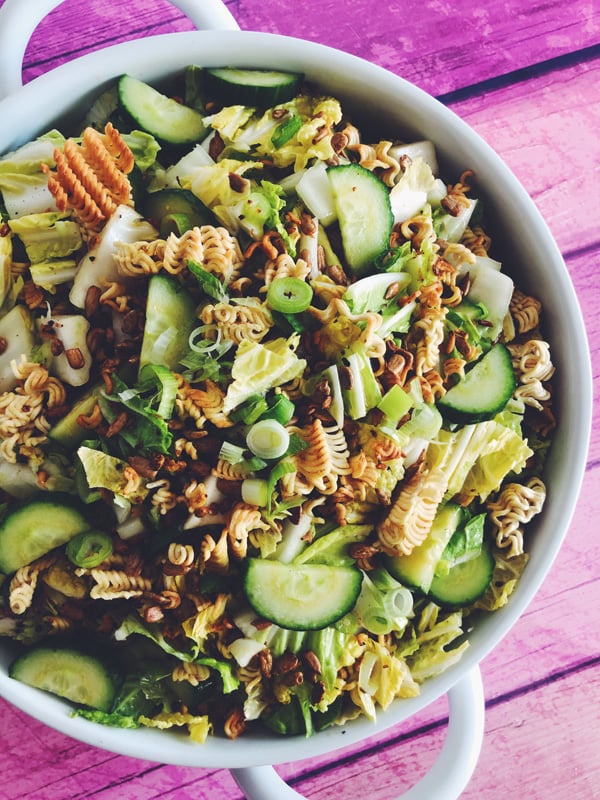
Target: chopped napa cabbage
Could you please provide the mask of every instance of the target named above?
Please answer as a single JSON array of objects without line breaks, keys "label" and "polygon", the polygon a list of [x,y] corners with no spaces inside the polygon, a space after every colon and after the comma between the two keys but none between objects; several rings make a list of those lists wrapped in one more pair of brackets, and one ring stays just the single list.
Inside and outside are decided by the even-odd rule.
[{"label": "chopped napa cabbage", "polygon": [[299,377],[305,369],[306,361],[298,358],[295,352],[300,338],[293,334],[289,339],[279,338],[263,344],[244,339],[238,347],[231,370],[232,381],[228,387],[224,401],[223,410],[226,415],[254,394],[261,394],[270,389]]},{"label": "chopped napa cabbage", "polygon": [[361,660],[356,687],[351,692],[352,701],[361,708],[366,716],[372,720],[376,719],[376,704],[385,710],[396,697],[413,697],[418,695],[420,690],[405,660],[390,651],[385,644],[370,638],[365,640],[365,651]]},{"label": "chopped napa cabbage", "polygon": [[406,626],[413,610],[413,597],[411,591],[397,581],[384,569],[380,568],[364,574],[361,591],[352,613],[358,618],[360,624],[367,630],[376,635],[383,635],[394,631],[402,633]]},{"label": "chopped napa cabbage", "polygon": [[390,302],[386,295],[391,287],[397,286],[398,293],[410,283],[410,276],[403,272],[385,272],[375,274],[358,280],[350,285],[343,296],[343,300],[347,302],[354,314],[361,314],[368,311],[373,312],[382,311]]},{"label": "chopped napa cabbage", "polygon": [[11,272],[12,262],[12,240],[10,236],[0,236],[0,309],[4,305],[5,301],[9,295],[13,281]]},{"label": "chopped napa cabbage", "polygon": [[73,280],[77,270],[77,261],[74,259],[58,259],[43,260],[31,265],[30,270],[31,277],[34,283],[49,292],[55,292],[56,286]]},{"label": "chopped napa cabbage", "polygon": [[277,110],[286,110],[302,120],[302,125],[285,143],[278,147],[273,144],[272,137],[281,122],[281,117],[277,114],[273,116],[273,109],[267,109],[261,116],[256,116],[254,108],[239,106],[228,107],[219,112],[204,119],[205,123],[217,130],[230,148],[246,153],[253,147],[257,154],[267,156],[277,167],[288,167],[294,164],[294,171],[301,171],[313,160],[326,161],[335,155],[331,143],[331,136],[318,136],[319,132],[324,128],[331,131],[340,121],[342,117],[340,104],[337,100],[328,97],[314,98],[307,95],[300,95],[288,103],[277,106]]},{"label": "chopped napa cabbage", "polygon": [[447,479],[446,497],[450,497],[460,493],[464,496],[485,500],[490,493],[498,489],[503,480],[510,472],[519,473],[524,467],[528,459],[533,453],[523,438],[515,430],[505,427],[493,419],[473,425],[467,426],[455,432],[441,430],[427,448],[426,459],[430,468],[441,468]]},{"label": "chopped napa cabbage", "polygon": [[116,242],[131,243],[142,240],[152,241],[158,238],[158,231],[133,208],[123,205],[119,205],[102,230],[94,247],[89,250],[79,263],[70,293],[69,298],[72,303],[79,308],[84,308],[88,289],[92,286],[100,286],[108,282],[123,280],[113,255]]},{"label": "chopped napa cabbage", "polygon": [[482,609],[488,611],[494,611],[504,606],[515,589],[529,559],[529,553],[524,553],[508,558],[496,549],[494,553],[495,564],[491,582],[484,595],[475,602],[475,608]]},{"label": "chopped napa cabbage", "polygon": [[198,144],[164,172],[164,186],[172,188],[180,188],[184,183],[190,179],[190,175],[199,167],[214,166],[214,161],[202,145]]},{"label": "chopped napa cabbage", "polygon": [[133,154],[136,165],[143,173],[155,165],[156,159],[161,148],[154,136],[146,132],[138,130],[134,130],[129,133],[123,133],[122,136],[125,142],[128,146]]},{"label": "chopped napa cabbage", "polygon": [[442,239],[449,242],[457,242],[462,238],[474,212],[478,201],[474,199],[468,199],[465,205],[456,216],[446,212],[441,208],[436,209],[434,216],[434,227],[438,238]]},{"label": "chopped napa cabbage", "polygon": [[77,455],[82,464],[87,482],[90,488],[104,488],[133,502],[140,502],[148,495],[148,490],[143,482],[132,481],[127,472],[129,466],[127,462],[98,450],[93,449],[86,446],[80,446],[77,451]]},{"label": "chopped napa cabbage", "polygon": [[296,252],[295,240],[291,237],[280,216],[280,212],[284,209],[286,204],[281,187],[268,181],[261,181],[259,186],[250,192],[241,208],[239,216],[241,225],[254,239],[260,239],[266,230],[273,230],[279,233],[290,255],[295,256]]},{"label": "chopped napa cabbage", "polygon": [[35,342],[33,324],[29,311],[23,305],[16,305],[5,316],[0,319],[0,337],[6,342],[6,346],[0,358],[0,391],[10,391],[16,384],[16,378],[10,363],[14,360],[19,361],[23,355],[27,360],[31,354]]},{"label": "chopped napa cabbage", "polygon": [[439,608],[433,604],[429,604],[422,613],[421,620],[427,618],[427,624],[422,627],[419,621],[414,642],[415,652],[407,658],[412,676],[417,683],[422,683],[426,680],[442,673],[448,668],[459,661],[462,655],[469,645],[468,641],[464,640],[457,643],[463,634],[462,621],[462,614],[459,610],[445,617],[439,618]]},{"label": "chopped napa cabbage", "polygon": [[[218,112],[204,117],[204,124],[212,128],[218,132],[224,140],[231,142],[236,141],[237,146],[236,136],[252,118],[255,113],[255,108],[241,105],[232,105],[225,107]],[[237,149],[242,150],[241,142]],[[251,149],[248,145],[247,150]]]},{"label": "chopped napa cabbage", "polygon": [[395,223],[403,222],[417,214],[428,202],[428,195],[435,187],[436,180],[430,166],[422,158],[418,157],[409,164],[398,181],[390,191],[390,200]]},{"label": "chopped napa cabbage", "polygon": [[371,363],[363,347],[356,343],[343,356],[342,362],[350,371],[352,378],[350,388],[346,389],[342,388],[342,395],[347,412],[352,419],[362,419],[368,411],[376,407],[379,403],[382,397],[381,389],[375,377]]},{"label": "chopped napa cabbage", "polygon": [[482,304],[486,307],[487,312],[486,319],[492,325],[487,328],[486,335],[494,340],[502,330],[503,322],[508,312],[514,288],[514,282],[509,276],[484,261],[479,261],[473,265],[469,265],[468,270],[471,282],[468,296],[471,303]]},{"label": "chopped napa cabbage", "polygon": [[8,220],[8,224],[13,234],[17,234],[23,243],[29,260],[33,263],[62,258],[70,255],[81,248],[82,242],[79,225],[69,218],[69,213],[53,212],[31,214]]},{"label": "chopped napa cabbage", "polygon": [[243,205],[248,198],[253,187],[250,181],[245,181],[234,189],[230,178],[232,174],[243,176],[246,171],[259,169],[262,164],[252,161],[245,162],[233,159],[224,159],[216,163],[197,166],[190,173],[188,178],[183,180],[182,186],[191,190],[217,217],[220,221],[235,233],[240,227],[239,216],[242,212]]},{"label": "chopped napa cabbage", "polygon": [[[43,317],[42,323],[51,325],[62,345],[63,349],[58,355],[52,356],[50,371],[66,383],[72,386],[82,386],[88,382],[93,359],[87,343],[87,334],[90,328],[90,322],[82,315],[76,314]],[[81,357],[81,363],[74,367],[68,357],[67,352],[78,350]]]},{"label": "chopped napa cabbage", "polygon": [[144,715],[138,716],[138,722],[144,726],[157,728],[162,730],[177,727],[187,726],[192,741],[199,744],[204,743],[212,729],[212,726],[207,715],[203,715],[199,716],[188,713],[176,712],[162,712],[152,717],[148,717]]},{"label": "chopped napa cabbage", "polygon": [[[295,188],[298,195],[315,216],[325,226],[332,224],[337,218],[337,211],[331,183],[328,177],[326,164],[322,161],[317,161],[313,166],[295,174],[301,176],[296,184]],[[337,263],[335,258],[332,263]]]},{"label": "chopped napa cabbage", "polygon": [[27,143],[18,149],[7,154],[0,160],[0,191],[8,213],[11,218],[56,209],[55,201],[48,188],[48,177],[42,170],[41,165],[54,166],[54,149],[64,144],[64,137],[56,131],[51,131],[46,135]]},{"label": "chopped napa cabbage", "polygon": [[403,156],[407,156],[413,161],[420,158],[429,166],[434,175],[439,175],[439,167],[435,145],[431,140],[419,140],[414,142],[404,143],[396,143],[389,149],[389,154],[398,160]]}]

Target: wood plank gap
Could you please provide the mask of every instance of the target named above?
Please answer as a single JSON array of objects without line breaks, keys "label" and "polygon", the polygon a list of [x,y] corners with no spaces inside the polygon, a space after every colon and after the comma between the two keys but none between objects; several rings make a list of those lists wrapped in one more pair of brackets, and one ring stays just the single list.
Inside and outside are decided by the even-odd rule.
[{"label": "wood plank gap", "polygon": [[562,69],[571,67],[588,62],[600,57],[600,44],[590,45],[590,46],[554,57],[546,60],[477,82],[435,97],[446,106],[461,101],[489,92],[497,90],[538,77]]},{"label": "wood plank gap", "polygon": [[573,258],[577,258],[585,256],[594,254],[600,250],[600,242],[594,242],[586,245],[580,248],[575,248],[571,250],[567,250],[562,253],[564,259],[567,260]]}]

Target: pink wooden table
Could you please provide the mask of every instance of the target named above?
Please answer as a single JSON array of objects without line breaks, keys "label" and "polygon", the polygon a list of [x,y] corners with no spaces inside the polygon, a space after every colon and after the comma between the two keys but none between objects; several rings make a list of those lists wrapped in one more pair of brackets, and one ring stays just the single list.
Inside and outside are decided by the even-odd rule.
[{"label": "pink wooden table", "polygon": [[[484,4],[461,0],[378,0],[354,0],[345,4],[325,0],[227,0],[242,29],[282,33],[325,43],[374,61],[437,96],[457,112],[497,150],[527,188],[546,219],[565,258],[581,302],[591,346],[598,412],[600,389],[600,280],[596,269],[600,255],[600,6],[588,0],[497,0]],[[600,415],[596,413],[583,492],[563,549],[544,586],[514,629],[482,664],[487,706],[484,748],[464,800],[490,800],[510,796],[532,800],[600,799],[600,535]],[[0,800],[154,800],[240,800],[242,794],[226,771],[173,767],[121,757],[74,742],[0,701]],[[390,800],[412,785],[433,762],[443,740],[447,719],[446,700],[440,700],[397,729],[327,757],[277,767],[295,789],[316,800],[370,796],[370,800]],[[25,55],[26,80],[84,52],[125,39],[192,28],[190,21],[164,0],[68,0],[39,27]]]}]

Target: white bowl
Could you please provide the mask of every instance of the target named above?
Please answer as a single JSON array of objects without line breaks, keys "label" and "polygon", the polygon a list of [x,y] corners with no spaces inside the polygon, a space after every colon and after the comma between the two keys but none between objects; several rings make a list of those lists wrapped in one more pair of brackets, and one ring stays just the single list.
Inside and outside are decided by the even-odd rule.
[{"label": "white bowl", "polygon": [[233,65],[302,71],[340,99],[356,120],[378,120],[380,130],[399,138],[428,138],[436,142],[443,176],[458,176],[466,167],[474,170],[489,212],[498,219],[495,241],[502,241],[504,269],[542,301],[545,334],[550,341],[555,365],[555,407],[558,425],[544,477],[550,492],[543,512],[532,524],[529,538],[531,559],[508,606],[484,619],[470,635],[471,644],[459,664],[424,685],[420,697],[395,702],[388,711],[379,713],[376,724],[361,719],[343,727],[332,727],[309,738],[281,738],[264,734],[235,740],[211,739],[200,747],[174,734],[149,730],[116,730],[71,717],[69,704],[7,678],[12,648],[0,639],[0,695],[35,718],[75,738],[115,752],[166,763],[216,767],[236,767],[292,761],[345,746],[400,722],[442,695],[474,668],[507,633],[533,598],[558,553],[572,516],[584,470],[591,418],[591,371],[585,332],[576,296],[560,253],[531,198],[495,152],[458,117],[427,94],[393,74],[353,56],[320,45],[277,35],[235,31],[207,31],[164,35],[108,48],[63,66],[39,78],[0,102],[0,154],[46,130],[56,119],[85,105],[104,83],[124,72],[152,82],[193,63],[209,66]]}]

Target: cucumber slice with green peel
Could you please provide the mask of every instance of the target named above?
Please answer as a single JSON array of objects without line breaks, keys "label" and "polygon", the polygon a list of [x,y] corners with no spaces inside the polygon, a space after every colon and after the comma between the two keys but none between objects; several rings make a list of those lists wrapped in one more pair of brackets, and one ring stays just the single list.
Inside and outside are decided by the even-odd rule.
[{"label": "cucumber slice with green peel", "polygon": [[71,496],[55,493],[47,493],[30,499],[9,511],[0,526],[0,573],[9,574],[43,556],[55,548],[64,544],[79,533],[90,529],[90,523]]},{"label": "cucumber slice with green peel", "polygon": [[149,281],[145,324],[140,357],[140,371],[147,363],[175,369],[189,349],[189,336],[198,323],[195,303],[185,288],[173,277],[160,273],[152,276]]},{"label": "cucumber slice with green peel", "polygon": [[491,548],[486,542],[478,554],[468,560],[459,562],[449,570],[447,574],[434,576],[428,594],[436,603],[457,608],[470,605],[483,595],[491,583],[495,563]]},{"label": "cucumber slice with green peel", "polygon": [[438,407],[444,418],[452,422],[462,424],[471,424],[491,419],[503,409],[515,390],[516,382],[510,353],[505,345],[497,343],[467,372],[465,376],[438,401]]},{"label": "cucumber slice with green peel", "polygon": [[108,668],[98,659],[77,649],[52,647],[42,645],[32,649],[17,658],[10,667],[9,672],[10,677],[35,688],[46,691],[66,699],[74,703],[107,712],[111,709],[117,690],[115,679]]},{"label": "cucumber slice with green peel", "polygon": [[289,564],[257,558],[250,558],[243,585],[249,602],[259,616],[284,628],[292,630],[320,630],[330,625],[350,611],[355,604],[361,589],[362,573],[354,567],[334,566],[319,564]]},{"label": "cucumber slice with green peel", "polygon": [[144,206],[144,216],[163,233],[163,223],[165,219],[174,215],[182,214],[188,219],[190,227],[198,227],[215,224],[215,218],[213,214],[191,191],[183,189],[168,188],[147,194]]},{"label": "cucumber slice with green peel", "polygon": [[118,81],[118,93],[121,106],[140,128],[165,143],[176,145],[186,145],[198,142],[205,138],[207,132],[203,120],[203,116],[197,111],[163,94],[151,86],[138,79],[124,74]]},{"label": "cucumber slice with green peel", "polygon": [[298,92],[305,76],[301,73],[280,71],[232,68],[210,68],[205,70],[205,86],[207,93],[213,97],[220,105],[238,105],[268,107],[290,101]]},{"label": "cucumber slice with green peel", "polygon": [[463,518],[463,508],[455,503],[447,503],[436,515],[429,534],[422,544],[414,548],[410,555],[387,557],[385,561],[388,570],[392,576],[405,585],[417,588],[425,593],[429,591],[434,578],[435,568],[453,534],[460,524]]},{"label": "cucumber slice with green peel", "polygon": [[372,172],[358,164],[345,164],[328,168],[327,173],[331,185],[341,234],[344,253],[348,265],[354,274],[359,277],[367,273],[372,269],[377,257],[388,249],[394,220],[390,200],[389,191],[383,182]]}]

